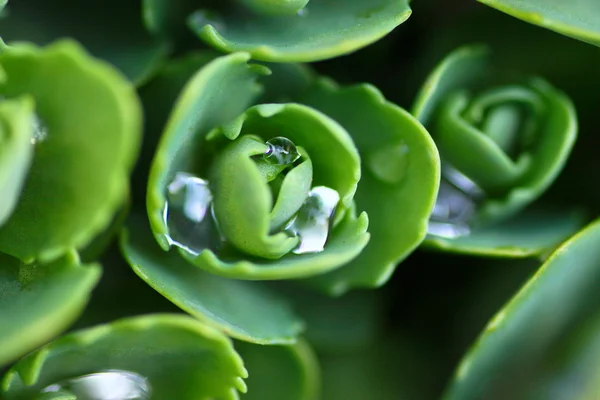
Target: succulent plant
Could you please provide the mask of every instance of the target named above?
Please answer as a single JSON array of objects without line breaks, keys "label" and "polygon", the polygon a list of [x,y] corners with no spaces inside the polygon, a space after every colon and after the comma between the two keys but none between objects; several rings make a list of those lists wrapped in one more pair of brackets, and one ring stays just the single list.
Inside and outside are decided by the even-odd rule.
[{"label": "succulent plant", "polygon": [[599,305],[595,291],[600,277],[600,189],[593,183],[598,169],[597,105],[600,101],[600,7],[593,0],[462,0],[457,2],[389,0],[274,0],[0,1],[0,398],[49,400],[202,399],[294,400],[431,399],[598,399]]}]

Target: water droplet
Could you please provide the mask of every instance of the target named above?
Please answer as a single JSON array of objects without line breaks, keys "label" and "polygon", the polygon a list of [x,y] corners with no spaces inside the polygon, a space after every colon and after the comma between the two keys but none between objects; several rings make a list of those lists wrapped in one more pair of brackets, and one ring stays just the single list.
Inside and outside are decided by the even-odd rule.
[{"label": "water droplet", "polygon": [[189,17],[189,24],[193,26],[194,28],[199,30],[203,28],[204,26],[209,25],[213,26],[214,29],[222,33],[226,28],[225,24],[221,18],[215,13],[208,10],[199,10],[192,13]]},{"label": "water droplet", "polygon": [[75,395],[78,400],[145,400],[150,398],[151,388],[147,379],[140,375],[132,372],[120,370],[109,370],[86,375],[50,385],[41,391],[42,393],[55,392],[62,390],[67,390]]},{"label": "water droplet", "polygon": [[303,8],[297,12],[297,15],[301,17],[305,17],[308,16],[309,12],[308,8],[306,7]]},{"label": "water droplet", "polygon": [[367,165],[372,173],[381,181],[392,184],[397,184],[404,178],[409,159],[409,147],[403,143],[398,143],[400,144],[384,146],[369,153],[366,158]]},{"label": "water droplet", "polygon": [[330,188],[322,186],[312,188],[307,198],[294,218],[285,226],[285,231],[300,238],[300,243],[292,252],[298,254],[310,253],[323,251],[328,237],[331,226],[330,221],[340,200],[338,192]]},{"label": "water droplet", "polygon": [[218,250],[223,242],[219,232],[212,205],[213,197],[207,181],[185,172],[178,172],[167,188],[167,201],[163,215],[169,230],[168,236],[169,244],[182,248],[194,255],[198,255],[204,249]]},{"label": "water droplet", "polygon": [[32,123],[33,127],[33,131],[32,136],[30,140],[31,144],[36,144],[43,141],[47,138],[48,134],[48,128],[40,118],[36,115],[34,115]]},{"label": "water droplet", "polygon": [[471,230],[469,224],[475,215],[478,202],[484,199],[484,192],[478,185],[460,172],[449,165],[445,164],[442,168],[442,177],[435,206],[430,217],[428,228],[428,234],[446,238],[454,238],[470,234]]},{"label": "water droplet", "polygon": [[274,137],[266,142],[268,148],[264,154],[264,158],[268,163],[276,165],[290,165],[300,158],[300,154],[292,141],[284,137]]}]

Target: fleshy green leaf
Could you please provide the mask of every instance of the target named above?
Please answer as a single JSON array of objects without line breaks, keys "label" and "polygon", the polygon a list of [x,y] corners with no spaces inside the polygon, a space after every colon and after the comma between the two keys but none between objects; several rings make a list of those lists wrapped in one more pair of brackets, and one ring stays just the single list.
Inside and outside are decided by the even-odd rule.
[{"label": "fleshy green leaf", "polygon": [[34,105],[32,99],[28,97],[24,97],[13,100],[5,101],[0,103],[0,192],[2,196],[0,203],[0,227],[9,218],[17,203],[29,169],[33,155],[32,137],[34,112]]},{"label": "fleshy green leaf", "polygon": [[57,0],[50,2],[40,0],[16,1],[8,2],[7,15],[0,26],[0,35],[6,41],[30,41],[40,45],[46,45],[57,39],[67,37],[73,38],[82,43],[92,54],[113,64],[135,83],[140,84],[149,79],[165,57],[168,49],[165,45],[151,38],[142,25],[142,17],[138,3],[125,4],[118,0],[107,0],[100,2],[91,2],[81,3],[64,0]]},{"label": "fleshy green leaf", "polygon": [[244,380],[247,376],[242,360],[235,351],[230,340],[219,332],[189,317],[164,314],[124,319],[109,324],[74,332],[54,342],[31,354],[14,366],[4,378],[3,388],[6,399],[30,399],[49,385],[58,384],[68,379],[109,370],[125,371],[137,374],[146,379],[150,387],[152,399],[188,399],[211,398],[227,400],[239,399],[236,389],[246,391]]},{"label": "fleshy green leaf", "polygon": [[[148,186],[147,207],[152,229],[156,238],[165,250],[169,248],[168,228],[164,218],[166,188],[175,174],[181,171],[190,171],[201,176],[216,176],[211,170],[230,169],[232,174],[250,174],[253,170],[245,167],[233,168],[234,159],[223,163],[222,168],[213,166],[226,144],[237,137],[241,129],[268,138],[282,134],[299,143],[310,156],[315,174],[313,184],[327,184],[341,193],[342,201],[335,218],[336,224],[330,233],[324,252],[298,255],[290,253],[276,260],[247,256],[234,249],[217,254],[207,249],[197,255],[180,248],[180,253],[190,262],[208,271],[222,276],[243,279],[286,279],[310,276],[339,267],[355,257],[370,238],[366,232],[368,220],[364,213],[356,217],[353,209],[344,210],[352,205],[352,196],[359,178],[358,162],[359,158],[351,140],[340,126],[325,116],[304,106],[275,104],[258,106],[243,114],[259,90],[255,81],[259,74],[267,71],[262,66],[247,66],[248,54],[235,54],[214,60],[199,71],[187,85],[173,111],[155,157]],[[253,193],[243,190],[235,196],[222,196],[215,208],[216,215],[221,213],[223,204],[234,201],[239,212],[246,212],[239,200]],[[217,179],[215,196],[219,197],[220,184],[230,185],[231,179]],[[234,230],[243,225],[234,217],[229,227]],[[247,184],[260,177],[254,173],[254,178],[242,179],[242,183]],[[333,150],[339,161],[329,156]],[[264,151],[265,146],[256,142],[259,147]],[[246,224],[254,229],[258,227],[253,224]]]},{"label": "fleshy green leaf", "polygon": [[600,352],[598,316],[598,300],[597,289],[600,282],[600,223],[595,222],[573,237],[558,249],[510,301],[492,319],[473,347],[460,364],[446,394],[447,399],[555,398],[557,392],[567,399],[592,399],[597,393],[597,376],[600,366],[597,359]]},{"label": "fleshy green leaf", "polygon": [[73,248],[81,248],[110,224],[116,210],[123,204],[128,192],[128,176],[137,155],[141,130],[140,106],[133,88],[112,68],[88,56],[80,46],[70,41],[62,41],[44,48],[27,45],[14,46],[0,54],[0,63],[6,74],[6,81],[0,85],[0,93],[7,98],[28,94],[35,98],[37,115],[48,132],[46,139],[36,142],[34,158],[24,189],[15,212],[0,230],[0,250],[26,261],[34,259],[47,260],[53,259]]},{"label": "fleshy green leaf", "polygon": [[335,119],[349,132],[361,155],[363,173],[355,197],[358,209],[367,211],[370,219],[369,229],[372,239],[360,255],[341,269],[314,279],[312,283],[332,293],[340,294],[353,287],[372,287],[381,285],[386,282],[397,264],[418,246],[426,235],[428,218],[434,204],[439,177],[439,159],[436,149],[427,132],[408,112],[386,101],[378,90],[368,84],[345,88],[339,88],[329,81],[322,80],[301,98],[301,102],[312,106]]},{"label": "fleshy green leaf", "polygon": [[316,358],[307,342],[301,340],[293,345],[265,346],[239,342],[234,345],[242,357],[249,372],[249,378],[247,379],[248,391],[242,398],[250,400],[254,399],[259,400],[316,400],[319,387],[319,367]]},{"label": "fleshy green leaf", "polygon": [[[480,46],[466,46],[458,49],[447,56],[429,76],[415,102],[412,113],[430,130],[439,149],[442,161],[448,163],[478,185],[486,195],[483,200],[476,199],[475,215],[467,222],[472,225],[468,235],[457,238],[430,238],[442,248],[453,251],[491,255],[520,256],[543,252],[542,246],[549,246],[546,251],[561,241],[559,234],[570,235],[581,221],[566,214],[557,225],[549,229],[549,221],[539,218],[523,216],[523,220],[537,226],[527,226],[527,235],[521,248],[516,241],[517,237],[524,238],[521,234],[515,234],[515,227],[525,224],[519,220],[521,210],[537,199],[552,183],[563,168],[575,142],[578,126],[575,110],[571,101],[561,92],[539,78],[506,81],[506,71],[497,71],[491,67],[487,49]],[[502,222],[511,216],[515,220]]]},{"label": "fleshy green leaf", "polygon": [[249,54],[238,53],[215,60],[200,70],[187,85],[174,107],[154,159],[148,183],[147,206],[151,226],[157,240],[163,249],[168,249],[169,245],[165,235],[169,232],[162,215],[166,203],[165,190],[175,173],[197,168],[197,160],[200,156],[199,148],[203,143],[206,135],[213,129],[232,120],[246,110],[260,90],[255,81],[260,74],[269,73],[264,67],[248,66]]},{"label": "fleshy green leaf", "polygon": [[123,232],[121,244],[124,255],[136,273],[156,290],[177,305],[197,318],[220,329],[236,339],[263,344],[292,343],[301,330],[303,324],[284,301],[261,284],[221,278],[208,273],[186,262],[176,251],[166,252],[162,251],[150,235],[148,227],[142,218],[132,218],[129,229]]},{"label": "fleshy green leaf", "polygon": [[306,62],[326,59],[355,51],[383,37],[407,19],[411,13],[407,0],[372,0],[368,2],[360,0],[346,0],[342,5],[335,0],[319,0],[311,2],[302,12],[295,15],[273,16],[250,13],[240,7],[235,7],[231,10],[224,10],[223,15],[213,19],[208,17],[216,10],[198,11],[190,16],[189,25],[202,39],[220,50],[228,52],[245,51],[251,53],[253,58],[261,60],[281,62],[300,61]]},{"label": "fleshy green leaf", "polygon": [[[336,221],[340,220],[348,208],[352,206],[352,201],[360,176],[360,158],[352,141],[345,130],[333,120],[311,108],[302,105],[289,103],[289,104],[266,104],[253,107],[237,120],[240,124],[238,130],[228,132],[232,139],[244,133],[260,135],[264,140],[279,136],[284,136],[303,148],[310,157],[313,173],[307,182],[302,183],[307,186],[325,186],[336,190],[341,199],[336,211]],[[268,237],[270,211],[273,206],[269,189],[249,156],[262,155],[267,147],[247,137],[242,137],[222,151],[211,175],[214,183],[215,213],[225,237],[241,250],[247,253],[268,258],[280,258],[296,246],[298,238],[291,238],[283,232]],[[228,148],[240,149],[243,142],[248,153],[239,156]],[[302,202],[292,201],[293,205],[299,208]],[[267,247],[267,243],[273,246],[272,251]]]},{"label": "fleshy green leaf", "polygon": [[267,14],[276,15],[294,14],[299,12],[307,6],[309,0],[241,0],[239,1],[251,9],[259,13],[263,13]]},{"label": "fleshy green leaf", "polygon": [[451,252],[485,256],[508,257],[521,257],[542,256],[550,250],[559,245],[568,237],[576,233],[585,223],[587,218],[580,212],[550,211],[527,209],[514,217],[496,224],[473,228],[469,235],[450,239],[441,237],[430,236],[425,239],[424,246]]},{"label": "fleshy green leaf", "polygon": [[52,263],[45,265],[24,265],[14,258],[0,254],[0,366],[14,360],[48,341],[65,329],[79,316],[87,302],[92,289],[98,281],[101,273],[99,265],[80,265],[78,257],[72,253]]},{"label": "fleshy green leaf", "polygon": [[568,1],[558,0],[477,0],[482,3],[513,16],[526,22],[540,26],[576,39],[595,45],[600,47],[600,4],[595,0],[572,0]]}]

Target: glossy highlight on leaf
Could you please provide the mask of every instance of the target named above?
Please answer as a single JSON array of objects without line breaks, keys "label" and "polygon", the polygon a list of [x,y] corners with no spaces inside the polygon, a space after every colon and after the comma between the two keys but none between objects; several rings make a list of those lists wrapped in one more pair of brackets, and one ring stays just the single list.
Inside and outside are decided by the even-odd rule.
[{"label": "glossy highlight on leaf", "polygon": [[70,254],[48,265],[24,265],[16,259],[5,255],[0,255],[0,366],[13,361],[39,346],[45,343],[64,330],[79,316],[88,301],[91,291],[100,278],[101,271],[98,265],[81,265],[76,254]]},{"label": "glossy highlight on leaf", "polygon": [[182,399],[215,398],[226,400],[238,400],[238,391],[246,392],[246,386],[242,378],[248,377],[241,358],[235,351],[230,340],[219,332],[191,318],[178,315],[159,314],[124,319],[108,324],[73,332],[29,355],[13,367],[4,378],[2,388],[5,399],[29,399],[39,394],[43,389],[68,379],[109,370],[119,370],[137,374],[147,379],[153,399]]},{"label": "glossy highlight on leaf", "polygon": [[[407,19],[412,14],[407,0],[372,0],[367,2],[360,0],[346,0],[342,5],[335,0],[316,0],[311,2],[296,15],[262,15],[251,13],[240,7],[234,7],[230,10],[201,10],[191,15],[188,20],[190,28],[205,41],[218,49],[226,52],[245,51],[250,53],[254,59],[279,62],[304,62],[321,60],[353,52],[383,37]],[[245,0],[257,4],[259,0]],[[263,4],[269,0],[261,0]]]},{"label": "glossy highlight on leaf", "polygon": [[572,0],[568,1],[558,0],[477,0],[482,3],[525,21],[557,32],[570,37],[595,45],[600,47],[600,4],[595,0]]},{"label": "glossy highlight on leaf", "polygon": [[[0,55],[0,64],[6,75],[5,81],[0,84],[0,94],[7,98],[29,95],[34,99],[36,114],[48,130],[47,139],[35,144],[33,162],[28,172],[25,185],[14,213],[0,229],[0,250],[25,261],[55,259],[70,249],[83,247],[96,235],[109,225],[114,213],[124,202],[128,193],[128,176],[137,155],[141,131],[141,114],[139,102],[132,86],[111,67],[88,56],[80,46],[71,41],[61,41],[44,48],[24,44],[12,46]],[[53,79],[46,79],[49,73]]]}]

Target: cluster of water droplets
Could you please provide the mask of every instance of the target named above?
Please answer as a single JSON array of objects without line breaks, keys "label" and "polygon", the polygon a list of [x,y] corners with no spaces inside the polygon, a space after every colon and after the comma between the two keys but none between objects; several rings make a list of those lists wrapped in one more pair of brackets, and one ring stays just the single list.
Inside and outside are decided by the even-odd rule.
[{"label": "cluster of water droplets", "polygon": [[470,224],[476,212],[477,205],[484,197],[484,192],[478,185],[456,169],[446,164],[442,166],[442,177],[435,206],[429,220],[428,230],[428,234],[440,237],[449,238],[454,238],[468,235],[471,231]]},{"label": "cluster of water droplets", "polygon": [[32,134],[30,140],[31,144],[36,144],[43,141],[47,138],[48,134],[48,129],[44,122],[40,118],[40,117],[34,114],[32,122],[33,127]]},{"label": "cluster of water droplets", "polygon": [[47,386],[41,393],[48,393],[66,391],[75,395],[78,400],[146,400],[150,398],[151,394],[151,386],[146,378],[136,373],[120,370],[107,370],[70,379],[54,384]]},{"label": "cluster of water droplets", "polygon": [[[218,252],[226,240],[220,232],[213,208],[213,198],[208,181],[185,172],[177,172],[167,187],[167,200],[164,210],[163,216],[168,228],[167,240],[170,244],[181,248],[197,256],[202,250],[207,249]],[[341,196],[334,190],[321,185],[312,189],[296,215],[285,225],[284,232],[299,238],[299,243],[292,253],[299,254],[323,251],[331,228],[331,220]],[[292,166],[301,156],[294,143],[285,137],[274,137],[266,142],[267,148],[262,158],[271,165]]]}]

